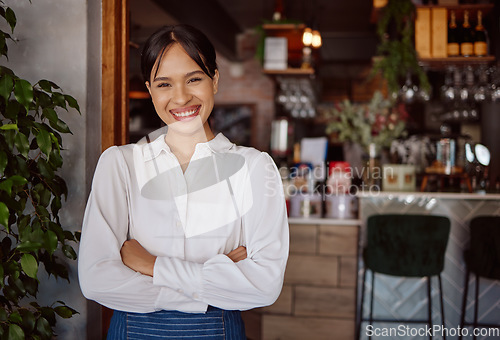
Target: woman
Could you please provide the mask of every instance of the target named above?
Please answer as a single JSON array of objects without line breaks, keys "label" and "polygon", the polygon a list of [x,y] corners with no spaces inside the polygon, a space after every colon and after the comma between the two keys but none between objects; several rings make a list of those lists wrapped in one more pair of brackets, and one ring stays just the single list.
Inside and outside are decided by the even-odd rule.
[{"label": "woman", "polygon": [[185,25],[163,27],[148,39],[142,53],[142,72],[157,113],[167,126],[165,133],[141,143],[109,148],[101,156],[96,169],[84,219],[79,255],[79,277],[82,291],[86,297],[115,310],[107,339],[138,339],[156,337],[215,339],[245,339],[244,328],[239,311],[272,304],[280,294],[288,252],[288,226],[281,182],[277,169],[269,155],[251,148],[236,146],[221,134],[214,135],[208,123],[219,81],[214,48],[207,38],[195,28]]}]

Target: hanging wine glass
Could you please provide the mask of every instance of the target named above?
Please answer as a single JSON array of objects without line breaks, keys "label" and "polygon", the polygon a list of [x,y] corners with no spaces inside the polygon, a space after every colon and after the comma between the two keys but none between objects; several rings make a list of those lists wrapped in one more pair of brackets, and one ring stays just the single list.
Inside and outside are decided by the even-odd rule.
[{"label": "hanging wine glass", "polygon": [[406,103],[412,103],[416,99],[418,91],[418,86],[413,83],[411,78],[411,74],[408,72],[406,76],[406,80],[404,85],[401,88],[399,92],[399,97]]},{"label": "hanging wine glass", "polygon": [[483,66],[478,69],[478,82],[477,86],[475,86],[473,91],[474,95],[474,100],[477,102],[482,102],[488,99],[489,99],[490,92],[489,94],[488,78],[488,74],[487,70],[485,66]]}]

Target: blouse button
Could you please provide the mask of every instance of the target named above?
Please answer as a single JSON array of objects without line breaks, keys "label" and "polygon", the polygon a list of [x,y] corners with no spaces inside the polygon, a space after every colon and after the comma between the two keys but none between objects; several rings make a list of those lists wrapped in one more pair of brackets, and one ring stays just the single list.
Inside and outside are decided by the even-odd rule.
[{"label": "blouse button", "polygon": [[199,295],[197,293],[193,293],[192,297],[195,299],[199,299]]},{"label": "blouse button", "polygon": [[184,292],[182,289],[178,289],[177,292],[181,294]]}]

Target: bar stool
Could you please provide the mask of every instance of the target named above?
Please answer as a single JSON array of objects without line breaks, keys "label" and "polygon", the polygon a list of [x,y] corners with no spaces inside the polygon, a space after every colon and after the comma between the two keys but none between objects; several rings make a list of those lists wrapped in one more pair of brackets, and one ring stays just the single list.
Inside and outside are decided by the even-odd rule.
[{"label": "bar stool", "polygon": [[[479,216],[472,219],[470,223],[470,248],[464,252],[464,257],[466,265],[466,270],[464,290],[461,315],[461,329],[465,326],[482,327],[492,327],[499,328],[500,324],[478,323],[479,287],[480,281],[480,277],[496,280],[500,280],[500,216]],[[466,322],[466,306],[468,293],[470,272],[475,275],[474,317],[473,322]],[[459,337],[462,338],[462,332]]]},{"label": "bar stool", "polygon": [[[364,321],[374,322],[425,323],[432,327],[431,276],[438,276],[442,326],[445,324],[443,301],[442,286],[440,273],[444,270],[444,260],[450,229],[450,220],[444,216],[420,215],[383,214],[370,216],[367,221],[367,244],[363,251],[363,258],[365,265],[362,287],[360,311],[357,320],[357,340],[361,335],[361,326]],[[425,277],[427,281],[428,311],[428,320],[377,319],[373,317],[373,304],[375,277],[376,272],[393,276],[408,277]],[[363,313],[366,273],[367,269],[372,271],[372,286],[370,300],[370,309],[369,318],[364,318]]]}]

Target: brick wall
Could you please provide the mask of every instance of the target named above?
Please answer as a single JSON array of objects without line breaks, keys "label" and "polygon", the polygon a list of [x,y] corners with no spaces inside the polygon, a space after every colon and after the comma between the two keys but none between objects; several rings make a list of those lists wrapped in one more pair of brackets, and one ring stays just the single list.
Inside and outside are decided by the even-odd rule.
[{"label": "brick wall", "polygon": [[[275,113],[274,99],[275,87],[273,80],[262,73],[262,69],[259,63],[256,59],[252,58],[239,62],[232,62],[219,55],[218,58],[218,63],[220,75],[219,90],[215,97],[215,105],[240,104],[250,104],[254,105],[255,110],[252,122],[252,145],[258,149],[264,151],[268,151],[270,143],[271,122]],[[242,68],[243,73],[240,77],[236,72],[241,72]],[[232,68],[236,69],[234,72]]]},{"label": "brick wall", "polygon": [[290,224],[290,254],[285,275],[285,283],[281,294],[276,303],[271,306],[244,313],[248,338],[252,340],[268,340],[285,339],[289,340],[318,339],[353,339],[355,326],[355,303],[358,236],[359,226]]}]

